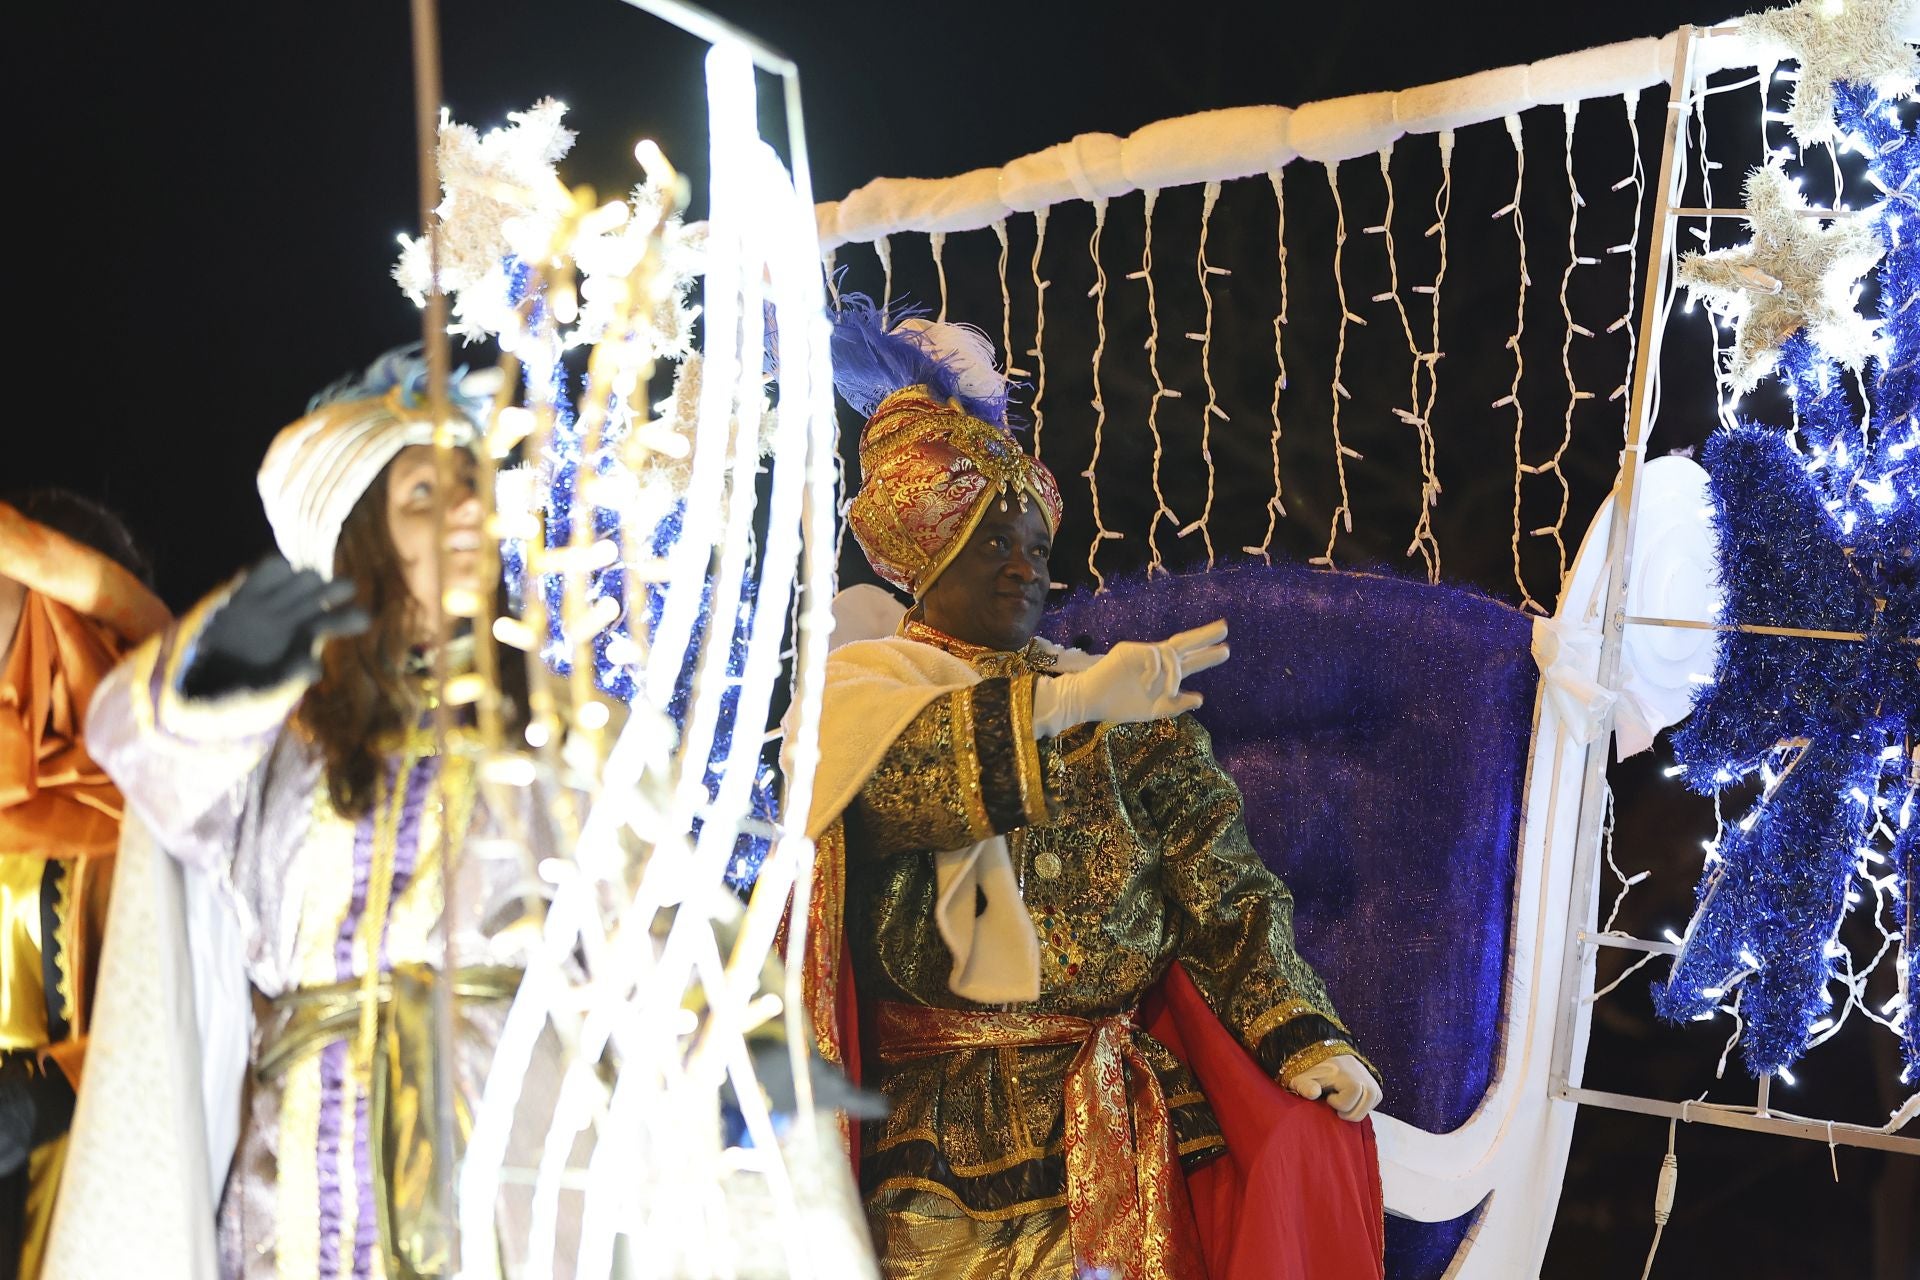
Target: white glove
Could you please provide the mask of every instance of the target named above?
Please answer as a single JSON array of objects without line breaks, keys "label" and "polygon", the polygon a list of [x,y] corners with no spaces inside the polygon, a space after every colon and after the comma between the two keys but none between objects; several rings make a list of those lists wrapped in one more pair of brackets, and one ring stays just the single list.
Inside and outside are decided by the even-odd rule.
[{"label": "white glove", "polygon": [[1202,695],[1180,692],[1182,679],[1224,663],[1228,656],[1226,621],[1220,620],[1154,644],[1123,642],[1083,670],[1040,681],[1035,690],[1034,724],[1037,737],[1050,737],[1077,725],[1090,722],[1131,723],[1172,717],[1202,705]]},{"label": "white glove", "polygon": [[1287,1082],[1287,1087],[1300,1096],[1309,1100],[1324,1099],[1344,1121],[1357,1122],[1366,1117],[1382,1098],[1382,1089],[1364,1063],[1355,1056],[1342,1054],[1324,1061],[1300,1073]]}]

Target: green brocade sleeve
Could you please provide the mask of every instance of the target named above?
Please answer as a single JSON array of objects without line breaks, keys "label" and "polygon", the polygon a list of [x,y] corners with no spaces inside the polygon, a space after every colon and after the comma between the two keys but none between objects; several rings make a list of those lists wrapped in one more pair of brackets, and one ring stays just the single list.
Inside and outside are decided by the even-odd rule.
[{"label": "green brocade sleeve", "polygon": [[934,699],[896,738],[848,811],[852,847],[875,856],[961,849],[998,834],[1047,821],[1048,811],[1033,724],[1033,674],[989,678]]},{"label": "green brocade sleeve", "polygon": [[1179,911],[1182,929],[1178,958],[1213,1009],[1271,1075],[1282,1082],[1333,1056],[1359,1053],[1334,1010],[1321,978],[1295,950],[1291,891],[1263,863],[1249,841],[1239,789],[1214,758],[1208,733],[1191,715],[1182,715],[1140,735],[1131,757],[1120,764],[1140,804],[1161,835],[1166,897]]}]

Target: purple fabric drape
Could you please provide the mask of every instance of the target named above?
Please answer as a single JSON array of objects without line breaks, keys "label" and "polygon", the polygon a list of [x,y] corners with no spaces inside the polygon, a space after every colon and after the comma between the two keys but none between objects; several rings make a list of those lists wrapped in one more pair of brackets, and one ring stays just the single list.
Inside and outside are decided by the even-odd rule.
[{"label": "purple fabric drape", "polygon": [[[1323,976],[1344,1019],[1381,1070],[1391,1114],[1430,1131],[1450,1131],[1472,1115],[1492,1079],[1499,1047],[1513,885],[1536,686],[1528,617],[1506,605],[1466,591],[1383,576],[1247,565],[1193,575],[1112,581],[1106,594],[1077,593],[1049,614],[1045,631],[1058,642],[1104,648],[1124,639],[1155,640],[1221,616],[1230,621],[1232,660],[1190,683],[1208,697],[1199,717],[1213,734],[1217,756],[1240,785],[1253,844],[1295,892],[1298,945]],[[1471,1215],[1435,1225],[1388,1218],[1388,1274],[1398,1280],[1439,1277],[1472,1223]]]}]

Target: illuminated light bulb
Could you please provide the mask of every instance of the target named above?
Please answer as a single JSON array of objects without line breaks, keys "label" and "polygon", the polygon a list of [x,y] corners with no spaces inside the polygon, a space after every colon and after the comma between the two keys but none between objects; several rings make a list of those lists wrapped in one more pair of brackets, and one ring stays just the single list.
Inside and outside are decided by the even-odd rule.
[{"label": "illuminated light bulb", "polygon": [[531,628],[518,619],[503,616],[495,618],[492,627],[492,633],[496,641],[522,651],[529,651],[535,647],[536,642]]},{"label": "illuminated light bulb", "polygon": [[631,208],[624,200],[608,201],[581,218],[577,227],[578,234],[583,237],[593,237],[609,234],[620,229],[627,223],[631,215]]},{"label": "illuminated light bulb", "polygon": [[1676,945],[1683,945],[1683,939],[1680,934],[1674,931],[1670,926],[1662,930],[1664,935],[1670,942]]},{"label": "illuminated light bulb", "polygon": [[1710,999],[1718,999],[1723,997],[1726,993],[1725,988],[1719,987],[1707,987],[1701,989],[1700,994]]},{"label": "illuminated light bulb", "polygon": [[495,784],[519,788],[531,786],[536,776],[534,763],[526,757],[503,755],[487,760],[481,768],[481,779]]},{"label": "illuminated light bulb", "polygon": [[1747,949],[1742,949],[1739,953],[1738,957],[1743,964],[1750,969],[1758,970],[1761,966],[1761,962]]},{"label": "illuminated light bulb", "polygon": [[1717,769],[1713,776],[1713,780],[1718,783],[1729,783],[1734,781],[1734,775],[1725,768]]},{"label": "illuminated light bulb", "polygon": [[575,713],[575,722],[585,729],[592,731],[604,728],[610,721],[610,712],[605,703],[596,700],[586,702],[579,706]]},{"label": "illuminated light bulb", "polygon": [[780,1015],[783,1008],[783,1001],[778,994],[767,992],[750,1001],[742,1012],[743,1030],[749,1030]]},{"label": "illuminated light bulb", "polygon": [[606,660],[616,666],[629,666],[638,665],[645,660],[645,653],[633,640],[625,636],[617,635],[610,639],[605,651]]},{"label": "illuminated light bulb", "polygon": [[636,161],[651,179],[657,178],[663,170],[670,173],[671,167],[658,143],[651,139],[641,139],[635,145],[633,152]]},{"label": "illuminated light bulb", "polygon": [[1776,1070],[1776,1074],[1781,1081],[1790,1087],[1795,1085],[1797,1082],[1790,1070],[1783,1066]]},{"label": "illuminated light bulb", "polygon": [[545,747],[551,740],[551,727],[545,719],[535,719],[528,724],[524,732],[524,736],[529,746],[538,749]]},{"label": "illuminated light bulb", "polygon": [[1808,1027],[1809,1034],[1816,1034],[1833,1026],[1835,1022],[1830,1018],[1823,1018]]},{"label": "illuminated light bulb", "polygon": [[538,421],[532,411],[520,406],[507,406],[500,409],[488,438],[489,452],[497,459],[505,458],[516,446],[532,432]]},{"label": "illuminated light bulb", "polygon": [[447,683],[445,698],[448,705],[453,706],[469,705],[478,701],[486,691],[487,685],[485,679],[477,673],[466,673],[452,679]]},{"label": "illuminated light bulb", "polygon": [[666,421],[658,420],[643,425],[635,430],[630,437],[631,443],[665,455],[676,460],[685,458],[692,452],[692,443],[686,436],[674,430]]},{"label": "illuminated light bulb", "polygon": [[1878,480],[1861,484],[1861,491],[1876,511],[1884,511],[1891,507],[1896,500],[1897,494],[1891,482],[1894,473],[1884,473]]},{"label": "illuminated light bulb", "polygon": [[1867,793],[1857,786],[1850,788],[1850,795],[1858,802],[1864,804],[1869,803],[1871,798]]},{"label": "illuminated light bulb", "polygon": [[1671,777],[1679,776],[1685,772],[1685,765],[1676,764],[1667,768],[1663,771],[1664,776]]},{"label": "illuminated light bulb", "polygon": [[442,605],[444,611],[454,617],[471,619],[479,616],[485,607],[482,595],[477,589],[469,587],[453,587],[443,592]]},{"label": "illuminated light bulb", "polygon": [[1739,829],[1743,832],[1750,831],[1757,821],[1759,814],[1759,810],[1755,810],[1743,817],[1738,824]]}]

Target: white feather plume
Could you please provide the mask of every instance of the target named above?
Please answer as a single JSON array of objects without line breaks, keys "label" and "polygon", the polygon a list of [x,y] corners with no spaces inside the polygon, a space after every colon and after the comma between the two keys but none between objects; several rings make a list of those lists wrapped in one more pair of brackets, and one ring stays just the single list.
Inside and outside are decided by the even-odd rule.
[{"label": "white feather plume", "polygon": [[959,394],[984,400],[1003,400],[1007,395],[1009,379],[996,365],[993,341],[977,327],[957,322],[934,322],[921,317],[909,317],[898,322],[893,331],[909,334],[929,355],[956,373]]}]

